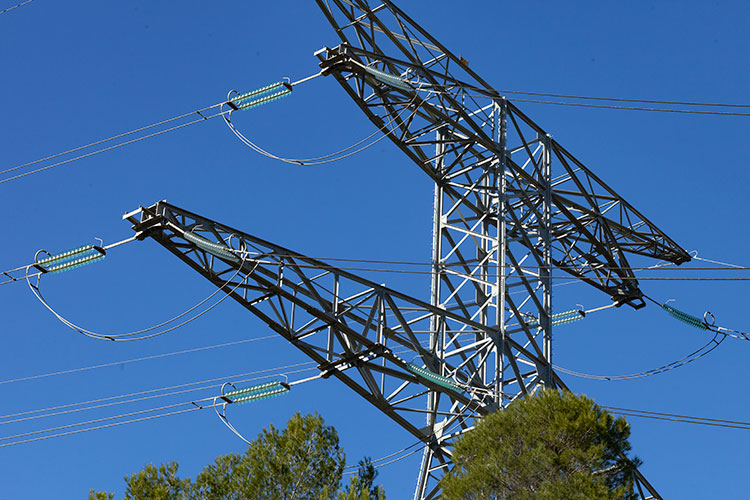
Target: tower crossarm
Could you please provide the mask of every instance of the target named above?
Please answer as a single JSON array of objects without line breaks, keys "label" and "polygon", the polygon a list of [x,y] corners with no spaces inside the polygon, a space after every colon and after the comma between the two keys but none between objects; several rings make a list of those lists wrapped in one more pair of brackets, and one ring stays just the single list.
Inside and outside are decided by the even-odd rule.
[{"label": "tower crossarm", "polygon": [[[372,8],[364,1],[318,2],[343,42],[337,47],[318,52],[324,74],[332,75],[376,126],[385,130],[390,139],[444,190],[455,204],[451,214],[468,232],[477,220],[496,225],[499,184],[487,180],[499,171],[505,178],[508,228],[510,237],[542,219],[542,203],[547,192],[550,204],[549,230],[553,239],[551,258],[554,266],[609,294],[618,304],[643,305],[642,294],[626,257],[629,253],[680,264],[689,260],[691,256],[516,107],[474,73],[463,58],[455,56],[389,1]],[[529,240],[517,240],[538,257],[540,252],[533,235]],[[550,166],[549,179],[542,176],[542,162],[546,158]]]},{"label": "tower crossarm", "polygon": [[[138,239],[153,239],[240,304],[317,364],[323,378],[334,377],[361,396],[413,436],[423,442],[431,458],[427,475],[436,482],[423,498],[438,498],[437,480],[451,467],[451,448],[455,439],[473,427],[475,418],[499,409],[495,385],[483,383],[482,367],[486,358],[500,346],[518,380],[505,380],[506,385],[517,384],[525,394],[524,379],[535,373],[552,370],[547,361],[510,338],[499,338],[497,327],[489,327],[456,313],[432,305],[327,264],[162,201],[127,214],[125,218],[132,223]],[[431,327],[450,333],[450,338],[438,344],[431,344]],[[638,486],[653,490],[637,470]],[[426,412],[431,412],[431,425],[423,426]],[[555,386],[566,387],[557,375],[553,374]]]},{"label": "tower crossarm", "polygon": [[[485,385],[478,371],[481,361],[498,343],[497,330],[329,265],[164,202],[126,214],[141,239],[152,238],[235,300],[314,361],[325,377],[335,377],[359,394],[414,436],[435,449],[445,463],[449,456],[447,445],[453,437],[470,428],[473,417],[498,409],[492,386]],[[521,376],[531,366],[547,367],[547,361],[508,338],[506,348],[523,354],[521,362],[514,361],[513,370]],[[424,429],[426,394],[430,391],[439,395],[442,404],[435,410],[440,432]],[[439,328],[457,332],[446,344],[430,347],[428,330],[434,317],[438,319]]]}]

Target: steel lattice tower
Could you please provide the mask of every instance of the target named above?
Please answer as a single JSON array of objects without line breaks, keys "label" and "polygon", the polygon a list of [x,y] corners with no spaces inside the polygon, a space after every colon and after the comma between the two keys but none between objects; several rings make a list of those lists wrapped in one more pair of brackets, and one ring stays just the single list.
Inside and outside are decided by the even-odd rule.
[{"label": "steel lattice tower", "polygon": [[[427,303],[161,201],[127,216],[142,237],[152,237],[219,287],[234,275],[231,296],[320,365],[318,369],[341,380],[426,445],[414,499],[438,498],[438,481],[450,465],[450,448],[455,438],[472,427],[474,418],[497,410],[540,387],[566,388],[551,366],[553,313],[550,288],[552,270],[563,271],[604,292],[618,305],[643,307],[642,293],[626,257],[631,253],[680,264],[691,259],[688,254],[520,111],[389,0],[372,7],[362,0],[316,0],[343,43],[317,52],[324,74],[333,76],[376,126],[387,131],[390,139],[435,182],[431,303]],[[662,498],[640,473],[636,473],[636,487],[641,499]]]}]

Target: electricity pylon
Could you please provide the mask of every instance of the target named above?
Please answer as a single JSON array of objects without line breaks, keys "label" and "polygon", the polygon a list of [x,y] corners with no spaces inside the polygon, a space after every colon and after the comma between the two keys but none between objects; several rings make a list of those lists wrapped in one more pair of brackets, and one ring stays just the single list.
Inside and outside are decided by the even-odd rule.
[{"label": "electricity pylon", "polygon": [[[499,409],[540,387],[566,387],[551,368],[553,313],[550,279],[554,270],[565,272],[609,295],[616,304],[639,308],[645,304],[626,254],[642,255],[679,264],[691,260],[688,254],[473,71],[388,0],[372,8],[362,0],[316,0],[343,43],[317,52],[323,72],[337,80],[373,123],[435,182],[431,303],[427,303],[163,202],[127,215],[142,238],[149,235],[219,287],[316,362],[325,375],[338,378],[426,445],[414,497],[419,500],[439,497],[437,482],[450,466],[450,450],[454,439],[472,427],[474,418]],[[635,484],[641,499],[662,498],[638,471]]]},{"label": "electricity pylon", "polygon": [[[435,319],[430,328],[430,351],[440,358],[460,343],[474,361],[474,376],[493,389],[498,407],[542,385],[557,386],[551,367],[552,330],[551,273],[557,268],[608,294],[617,305],[644,306],[643,297],[626,257],[629,252],[679,264],[691,260],[688,254],[472,70],[464,59],[453,54],[389,0],[372,7],[364,0],[316,0],[343,43],[317,52],[324,74],[332,75],[376,126],[390,129],[389,138],[435,182],[431,304],[457,313],[495,331],[495,339],[479,335],[467,342],[463,331],[446,328]],[[427,488],[430,474],[444,466],[427,446],[418,483],[416,499],[430,497]],[[427,426],[435,428],[439,422],[440,394],[429,397]],[[507,339],[514,339],[528,351],[516,351]],[[542,365],[527,357],[526,352],[546,361]]]}]

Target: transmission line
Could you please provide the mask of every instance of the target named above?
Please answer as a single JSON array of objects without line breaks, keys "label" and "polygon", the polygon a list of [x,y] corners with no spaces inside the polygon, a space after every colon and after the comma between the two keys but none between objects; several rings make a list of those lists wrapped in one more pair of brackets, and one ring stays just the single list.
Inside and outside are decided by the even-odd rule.
[{"label": "transmission line", "polygon": [[0,11],[0,14],[4,14],[17,8],[28,4],[32,2],[34,0],[26,0],[18,4]]},{"label": "transmission line", "polygon": [[[119,341],[133,341],[149,339],[175,330],[197,319],[207,313],[229,297],[243,283],[242,279],[224,295],[215,302],[186,320],[155,333],[148,333],[174,322],[190,313],[204,304],[220,292],[227,288],[231,281],[239,275],[247,258],[243,257],[240,266],[231,277],[207,297],[192,307],[180,314],[168,320],[153,326],[139,330],[116,334],[102,333],[91,331],[73,323],[65,318],[52,308],[43,296],[38,284],[34,286],[27,275],[26,281],[32,293],[57,319],[70,328],[84,335],[98,340]],[[251,274],[258,265],[256,262]]]},{"label": "transmission line", "polygon": [[621,415],[670,421],[731,428],[750,430],[750,422],[708,418],[668,413],[648,411],[606,406],[599,407],[609,410],[613,413]]},{"label": "transmission line", "polygon": [[[388,129],[393,122],[399,119],[410,106],[415,102],[417,96],[416,93],[412,100],[405,104],[402,110],[370,135],[347,147],[326,155],[316,157],[304,158],[289,158],[278,156],[267,151],[251,141],[237,129],[231,120],[231,114],[232,110],[227,114],[223,116],[224,121],[237,138],[244,144],[256,152],[266,157],[286,163],[302,166],[320,165],[342,160],[365,150],[371,147],[390,135],[394,131]],[[358,147],[381,132],[384,134],[364,146]],[[410,115],[406,122],[417,113],[418,107]],[[429,100],[429,97],[423,101]]]},{"label": "transmission line", "polygon": [[[388,123],[374,133],[350,146],[336,152],[318,157],[303,159],[284,158],[267,152],[249,140],[236,129],[229,118],[234,111],[253,107],[280,98],[276,97],[258,102],[250,92],[225,101],[119,134],[59,153],[0,171],[1,175],[80,151],[134,134],[142,132],[195,115],[199,118],[142,136],[29,171],[1,179],[0,184],[7,182],[128,145],[220,116],[224,118],[228,126],[241,141],[262,155],[288,163],[303,165],[317,165],[339,160],[367,149],[388,135],[388,133],[361,148],[350,151],[386,128]],[[530,99],[513,99],[518,102],[612,109],[659,112],[735,116],[750,116],[750,113],[731,112],[606,105]],[[615,98],[515,91],[500,91],[512,94],[606,101],[693,106],[742,108],[750,107],[744,104],[713,103]],[[317,77],[320,72],[289,84],[289,88]],[[422,88],[421,83],[416,90],[428,92],[432,95],[450,92]],[[1,14],[32,1],[27,1],[0,12]],[[250,103],[245,105],[236,105],[243,100],[250,99]],[[218,112],[208,115],[203,113],[219,108]],[[476,94],[469,97],[487,97],[487,94]],[[413,103],[413,99],[402,111],[406,110]],[[234,105],[225,111],[223,106]]]},{"label": "transmission line", "polygon": [[[551,94],[511,91],[499,91],[489,90],[462,84],[478,94],[461,93],[462,96],[474,98],[505,98],[501,93],[543,96],[618,102],[647,103],[691,106],[748,108],[750,105],[740,104],[728,104],[646,100],[626,99],[616,98],[610,99],[591,96],[571,96],[560,94]],[[750,116],[750,113],[744,112],[721,111],[689,109],[677,109],[634,106],[595,104],[570,102],[551,100],[513,98],[511,102],[520,102],[540,104],[569,106],[589,108],[671,113],[708,115],[729,116]],[[416,90],[429,90],[429,92],[453,95],[450,91],[433,88],[426,88],[417,88]],[[420,86],[419,82],[403,80],[415,86]]]},{"label": "transmission line", "polygon": [[749,117],[750,113],[714,111],[681,109],[675,109],[642,107],[592,104],[545,100],[517,99],[513,98],[513,102],[520,102],[540,104],[567,106],[590,108],[639,111],[669,113],[692,114],[707,115],[734,116],[740,116]]},{"label": "transmission line", "polygon": [[[81,151],[135,134],[139,133],[196,115],[199,117],[190,121],[125,141],[110,146],[86,153],[9,177],[0,180],[0,184],[41,172],[85,158],[125,146],[183,128],[201,122],[229,114],[234,110],[254,107],[274,100],[279,97],[270,96],[266,93],[261,94],[257,91],[251,91],[229,101],[219,103],[138,128],[40,159],[0,171],[0,175],[2,175],[46,161]],[[319,75],[318,73],[310,77],[304,78],[295,82],[286,84],[290,93],[293,86],[306,82]],[[230,105],[230,109],[224,111],[223,106]],[[218,109],[217,111],[211,114],[203,114]],[[233,102],[247,101],[238,105]]]},{"label": "transmission line", "polygon": [[0,448],[33,442],[43,440],[55,438],[77,434],[90,431],[113,427],[160,418],[199,410],[204,408],[193,407],[188,409],[174,411],[151,416],[138,418],[120,422],[111,423],[83,429],[79,429],[46,436],[42,436],[13,442],[0,444]]},{"label": "transmission line", "polygon": [[78,406],[80,407],[59,410],[36,415],[24,416],[6,420],[0,421],[0,425],[22,422],[82,412],[145,401],[205,390],[211,389],[215,390],[216,386],[215,381],[230,378],[234,380],[238,384],[246,383],[263,379],[267,379],[274,376],[286,376],[310,371],[315,369],[314,365],[313,367],[305,368],[272,374],[268,374],[247,378],[240,378],[249,374],[265,372],[284,369],[284,367],[280,367],[226,377],[218,379],[212,379],[215,383],[201,387],[196,387],[169,392],[164,392],[159,394],[155,394],[105,403],[95,404],[87,406],[77,405],[65,405],[68,406]]},{"label": "transmission line", "polygon": [[194,348],[153,355],[136,358],[81,367],[16,378],[12,379],[0,380],[0,385],[25,381],[92,370],[102,368],[156,359],[220,348],[264,340],[279,338],[278,335],[267,335],[269,336],[258,337]]},{"label": "transmission line", "polygon": [[[74,434],[132,423],[199,410],[221,406],[226,406],[227,403],[217,403],[218,396],[212,396],[194,400],[175,403],[139,410],[68,424],[6,436],[0,437],[0,441],[12,441],[5,443],[1,443],[0,448]],[[118,422],[109,421],[123,418],[132,417],[166,410],[170,410],[165,413]],[[323,373],[316,376],[286,384],[287,392],[289,387],[321,378]],[[183,410],[175,410],[173,409],[189,405],[193,407]],[[90,426],[84,428],[71,431],[66,430],[84,426]],[[257,399],[264,399],[268,395],[262,394]],[[209,401],[213,403],[206,405],[198,404]],[[241,400],[229,400],[231,404]],[[46,433],[55,433],[45,436],[38,436]],[[102,425],[95,425],[103,422],[110,422]]]},{"label": "transmission line", "polygon": [[[731,271],[748,271],[750,267],[722,263],[725,267],[669,267],[665,266],[633,267],[626,267],[612,268],[605,266],[596,268],[601,271],[619,269],[634,271],[672,271],[682,273],[686,272]],[[430,270],[409,270],[380,267],[356,267],[297,264],[301,267],[314,267],[324,269],[356,270],[363,271],[424,275],[434,273]],[[328,257],[310,257],[311,259],[333,261],[391,265],[396,266],[410,266],[431,267],[432,263],[426,262],[391,260],[380,260]],[[0,286],[24,280],[25,275],[17,276],[12,276],[13,273],[25,270],[29,265],[1,272],[0,275],[6,276],[6,281],[1,281]],[[540,269],[547,269],[546,266],[522,266],[518,269],[533,271]],[[566,271],[575,269],[565,266],[550,266],[549,269]],[[300,256],[295,254],[274,254],[278,257],[288,257],[295,258]],[[574,277],[568,275],[552,276],[557,279],[569,279]],[[38,277],[42,272],[29,274],[30,278]],[[695,258],[699,260],[718,263],[719,261]],[[654,278],[637,277],[637,279],[653,280]],[[258,261],[264,265],[270,261]]]},{"label": "transmission line", "polygon": [[[310,361],[274,367],[226,376],[142,391],[84,401],[76,403],[71,403],[34,410],[30,410],[3,415],[0,415],[0,425],[21,421],[47,417],[130,403],[213,388],[215,383],[222,380],[236,380],[237,384],[277,376],[286,376],[305,372],[316,369],[316,362]],[[409,351],[396,351],[397,355]],[[194,387],[205,384],[212,384],[204,387]],[[251,378],[243,378],[251,375],[259,375]],[[247,340],[261,340],[268,337]],[[44,414],[31,417],[27,416],[36,414]],[[175,389],[180,389],[172,392],[167,392]]]},{"label": "transmission line", "polygon": [[574,99],[619,102],[672,105],[679,106],[716,107],[741,108],[750,108],[750,104],[720,103],[689,101],[655,100],[614,97],[607,97],[583,95],[576,95],[553,93],[532,92],[524,91],[499,90],[500,93],[533,96]]},{"label": "transmission line", "polygon": [[[216,397],[209,397],[201,399],[176,403],[90,420],[2,437],[0,441],[7,441],[16,440],[9,443],[0,444],[0,447],[10,446],[80,433],[184,413],[209,408],[217,408]],[[708,418],[607,406],[600,406],[617,414],[670,421],[692,423],[742,429],[750,429],[750,422]],[[376,460],[376,463],[404,452],[421,443],[417,442],[408,447]],[[109,422],[120,418],[133,417],[159,411],[164,413],[117,422]],[[287,385],[296,385],[321,378],[322,374],[294,382]],[[396,462],[410,456],[412,452],[377,466],[383,466]],[[164,397],[190,391],[179,391],[174,393],[157,395],[153,397]],[[315,369],[311,367],[288,372],[290,374]],[[173,410],[187,404],[194,407],[181,410]],[[210,405],[201,405],[197,404],[210,400],[214,402]],[[43,436],[38,435],[58,431],[65,431]],[[82,426],[90,426],[83,429],[67,430]],[[237,383],[253,380],[246,379]],[[313,364],[310,362],[297,365]],[[269,369],[264,371],[268,372],[276,369]],[[256,378],[268,378],[265,376]],[[120,401],[112,404],[120,404]],[[204,388],[190,389],[199,390]]]},{"label": "transmission line", "polygon": [[[9,177],[0,180],[0,184],[8,182],[30,175],[46,171],[52,168],[56,167],[112,150],[183,128],[222,115],[218,111],[217,113],[178,125],[156,132],[84,154],[29,171]],[[48,158],[55,158],[73,152],[88,148],[88,147],[106,142],[144,130],[188,116],[196,113],[200,114],[200,110],[196,111],[131,131],[125,133],[65,152],[54,155]],[[44,161],[47,159],[41,159],[30,163],[10,168],[0,172],[0,175]],[[220,105],[215,105],[204,109],[211,109]]]},{"label": "transmission line", "polygon": [[[713,351],[716,348],[726,339],[726,335],[721,336],[717,332],[712,339],[707,343],[691,353],[673,362],[651,369],[629,374],[613,375],[598,375],[579,372],[567,369],[558,365],[553,365],[554,369],[565,374],[581,378],[604,381],[622,381],[643,378],[667,372],[686,365],[697,360]],[[720,337],[718,341],[716,337]]]},{"label": "transmission line", "polygon": [[[43,296],[38,284],[33,286],[27,273],[30,266],[26,267],[26,280],[30,289],[37,299],[59,320],[68,327],[85,335],[100,340],[120,341],[143,340],[170,332],[187,324],[205,314],[231,295],[245,281],[239,280],[235,286],[213,304],[183,322],[152,334],[144,334],[165,326],[183,317],[204,304],[214,296],[223,290],[238,276],[247,260],[252,259],[254,267],[250,274],[261,264],[273,264],[274,262],[251,258],[254,253],[242,248],[236,249],[226,246],[225,251],[235,259],[242,258],[242,263],[230,278],[205,299],[186,311],[166,321],[151,327],[126,333],[112,334],[97,333],[83,328],[66,319],[52,308]],[[45,272],[57,272],[82,265],[90,261],[102,258],[106,253],[106,249],[133,241],[135,237],[105,247],[86,246],[39,260],[35,257],[34,266],[43,270],[37,273],[38,280]],[[705,315],[703,321],[645,296],[647,299],[659,305],[673,316],[698,328],[750,341],[750,334],[709,324]],[[324,266],[320,264],[307,264],[297,263],[299,268],[332,269],[348,269],[367,271],[432,274],[432,271],[424,271]],[[655,369],[635,374],[612,376],[597,376],[567,370],[573,375],[596,377],[602,380],[620,380],[647,376],[671,369],[671,365],[666,365]],[[653,277],[639,279],[665,281],[682,280],[704,280],[717,281],[734,280],[741,281],[750,280],[750,277],[711,278],[689,277]],[[574,321],[585,315],[585,311],[569,311],[552,316],[554,325],[557,318],[558,324]],[[692,354],[690,360],[677,366],[694,361],[703,355]],[[657,265],[646,269],[660,269],[664,267]],[[711,261],[724,265],[735,266],[724,262]],[[621,279],[637,279],[636,277],[621,277]],[[580,312],[580,316],[568,314]],[[13,270],[4,273],[9,276]],[[587,279],[581,275],[578,279]],[[705,313],[713,319],[711,313]],[[568,275],[560,278],[569,279]],[[548,278],[558,278],[556,275]],[[83,258],[77,257],[84,254]]]},{"label": "transmission line", "polygon": [[[232,379],[238,379],[252,375],[267,374],[246,381],[254,380],[258,378],[265,378],[276,375],[297,373],[309,370],[315,367],[315,362],[304,362],[293,364],[226,376],[202,380],[198,381],[159,388],[94,399],[76,403],[71,403],[34,410],[29,410],[0,416],[0,419],[7,419],[46,412],[56,411],[62,409],[71,408],[130,398],[127,402],[137,401],[143,395],[151,394],[178,389],[183,389],[187,387],[193,387],[190,391],[195,391],[215,387],[215,383],[223,380]],[[213,384],[208,387],[194,388],[195,385],[209,384]],[[300,369],[286,372],[272,373],[281,370],[287,370],[291,368]],[[310,368],[299,368],[308,366]],[[157,397],[162,397],[160,393]]]}]

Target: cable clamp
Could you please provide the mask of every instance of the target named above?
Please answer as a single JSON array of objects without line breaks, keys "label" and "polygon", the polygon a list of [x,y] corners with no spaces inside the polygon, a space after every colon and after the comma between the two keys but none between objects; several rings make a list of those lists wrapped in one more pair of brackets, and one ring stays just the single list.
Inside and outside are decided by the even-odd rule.
[{"label": "cable clamp", "polygon": [[350,57],[345,54],[339,53],[322,60],[319,64],[322,76],[328,76],[331,72],[335,71],[339,72],[344,71],[351,71],[351,66],[349,63]]},{"label": "cable clamp", "polygon": [[132,228],[136,233],[136,239],[140,241],[151,235],[154,231],[159,231],[163,228],[157,227],[165,221],[164,216],[160,215],[155,215],[144,221],[133,224]]}]

